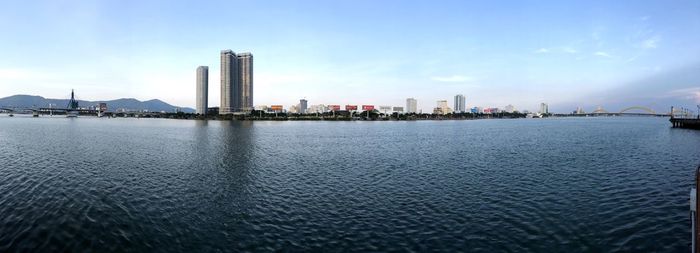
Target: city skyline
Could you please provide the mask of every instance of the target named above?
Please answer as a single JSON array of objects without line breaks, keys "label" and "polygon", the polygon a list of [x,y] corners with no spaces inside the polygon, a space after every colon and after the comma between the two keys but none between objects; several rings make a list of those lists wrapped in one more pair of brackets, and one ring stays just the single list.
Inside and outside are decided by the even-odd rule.
[{"label": "city skyline", "polygon": [[[66,2],[39,1],[31,3],[8,3],[0,12],[0,32],[6,35],[0,43],[0,95],[29,94],[65,99],[68,89],[80,90],[82,99],[101,100],[129,97],[145,100],[156,98],[181,106],[196,108],[191,81],[196,78],[192,67],[209,64],[214,73],[221,71],[214,52],[233,46],[257,53],[254,105],[295,104],[299,97],[306,97],[313,104],[352,104],[403,105],[408,96],[420,100],[418,111],[432,111],[435,102],[462,93],[468,98],[466,107],[501,107],[511,105],[523,110],[537,111],[539,104],[546,101],[554,112],[571,112],[579,106],[589,111],[599,105],[614,110],[637,105],[663,110],[671,105],[693,107],[700,102],[700,19],[700,3],[692,1],[665,2],[503,2],[499,3],[447,1],[438,5],[425,2],[380,3],[365,1],[322,3],[307,1],[276,1],[267,3],[221,2],[200,3]],[[237,14],[247,23],[225,22],[227,18],[210,14],[234,7],[248,10]],[[209,89],[209,107],[220,105],[220,89]],[[426,58],[418,62],[412,52],[419,52]],[[279,18],[263,19],[271,12]],[[215,74],[208,82],[220,83]]]}]

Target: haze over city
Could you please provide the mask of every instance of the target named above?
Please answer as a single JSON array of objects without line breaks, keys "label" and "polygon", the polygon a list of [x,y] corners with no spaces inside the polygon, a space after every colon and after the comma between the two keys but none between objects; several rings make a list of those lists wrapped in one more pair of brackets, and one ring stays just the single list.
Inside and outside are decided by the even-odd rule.
[{"label": "haze over city", "polygon": [[201,65],[209,66],[209,106],[219,106],[219,50],[249,51],[255,54],[255,105],[281,104],[286,107],[305,97],[312,104],[366,104],[403,106],[407,97],[415,97],[421,110],[430,111],[438,100],[451,100],[455,94],[465,94],[467,106],[502,107],[512,103],[517,109],[536,111],[540,102],[548,102],[552,111],[569,112],[580,106],[590,111],[599,104],[610,110],[639,105],[661,110],[673,105],[694,108],[700,101],[700,1],[588,1],[572,2],[550,1],[515,2],[413,1],[277,1],[261,2],[227,1],[190,2],[180,1],[116,1],[112,2],[56,1],[9,1],[0,11],[0,97],[23,93],[53,98],[67,98],[71,89],[77,89],[80,99],[97,100],[130,97],[144,100],[160,99],[179,106],[195,107],[195,68]]}]

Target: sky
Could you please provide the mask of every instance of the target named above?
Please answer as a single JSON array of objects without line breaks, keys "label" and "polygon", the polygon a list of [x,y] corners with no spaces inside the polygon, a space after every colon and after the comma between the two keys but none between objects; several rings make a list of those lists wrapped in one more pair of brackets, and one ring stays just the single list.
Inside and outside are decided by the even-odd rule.
[{"label": "sky", "polygon": [[672,105],[694,108],[700,101],[700,1],[434,1],[381,0],[293,1],[25,1],[5,0],[0,11],[0,97],[21,94],[39,95],[50,98],[68,98],[72,88],[82,100],[104,100],[131,97],[143,100],[158,99],[180,106],[195,107],[195,69],[201,65],[209,66],[209,106],[220,106],[219,54],[224,48],[237,52],[251,52],[254,56],[254,105],[282,104],[287,108],[305,97],[312,104],[361,104],[404,106],[407,97],[417,98],[419,109],[430,112],[438,100],[448,100],[451,106],[455,94],[465,94],[467,107],[504,107],[510,103],[520,110],[536,111],[540,102],[547,102],[552,112],[571,112],[579,106],[590,112],[600,105],[611,112],[630,106],[644,106],[663,111]]}]

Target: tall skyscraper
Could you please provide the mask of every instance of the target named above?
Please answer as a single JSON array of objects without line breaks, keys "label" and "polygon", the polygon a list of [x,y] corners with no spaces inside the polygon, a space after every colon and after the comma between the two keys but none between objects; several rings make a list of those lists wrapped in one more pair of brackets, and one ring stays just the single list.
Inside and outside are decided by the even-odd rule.
[{"label": "tall skyscraper", "polygon": [[540,109],[539,113],[543,114],[547,114],[549,113],[548,108],[548,104],[544,103],[541,103],[540,108]]},{"label": "tall skyscraper", "polygon": [[208,101],[208,66],[199,66],[196,71],[196,113],[203,115],[207,113]]},{"label": "tall skyscraper", "polygon": [[243,111],[247,112],[253,109],[254,104],[253,103],[253,55],[248,52],[237,54],[238,59],[240,92],[239,94],[239,103],[235,111]]},{"label": "tall skyscraper", "polygon": [[308,101],[305,99],[300,99],[299,109],[298,107],[298,109],[299,113],[303,114],[307,112]]},{"label": "tall skyscraper", "polygon": [[406,112],[409,113],[417,113],[417,100],[414,98],[407,98],[406,101]]},{"label": "tall skyscraper", "polygon": [[461,94],[459,94],[454,97],[454,108],[455,112],[461,113],[466,112],[465,101],[465,96]]},{"label": "tall skyscraper", "polygon": [[253,100],[253,55],[248,52],[237,54],[230,50],[221,50],[221,101],[220,114],[228,114],[238,112],[247,112],[252,110],[254,105]]},{"label": "tall skyscraper", "polygon": [[236,54],[231,50],[222,50],[220,55],[221,65],[220,73],[221,91],[221,100],[220,98],[221,105],[219,111],[220,114],[229,114],[234,112],[236,107],[239,103],[236,96],[238,93],[239,87],[238,62]]}]

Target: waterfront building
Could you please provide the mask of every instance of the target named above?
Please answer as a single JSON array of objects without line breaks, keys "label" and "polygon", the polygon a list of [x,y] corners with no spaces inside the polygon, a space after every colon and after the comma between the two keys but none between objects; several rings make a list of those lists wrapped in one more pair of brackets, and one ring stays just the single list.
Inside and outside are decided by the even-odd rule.
[{"label": "waterfront building", "polygon": [[331,111],[340,111],[340,107],[341,109],[340,105],[328,105],[328,110]]},{"label": "waterfront building", "polygon": [[505,107],[505,112],[510,113],[514,113],[515,111],[515,107],[512,105],[510,104]]},{"label": "waterfront building", "polygon": [[108,109],[107,104],[105,103],[98,103],[97,109],[101,112],[106,112]]},{"label": "waterfront building", "polygon": [[539,113],[542,114],[547,114],[549,113],[548,108],[548,104],[544,103],[542,103],[541,102],[540,107]]},{"label": "waterfront building", "polygon": [[281,105],[271,105],[270,110],[272,112],[277,112],[275,113],[283,112],[283,106]]},{"label": "waterfront building", "polygon": [[253,56],[249,52],[237,54],[230,50],[222,50],[220,58],[221,62],[221,101],[220,114],[228,114],[236,112],[245,112],[253,109]]},{"label": "waterfront building", "polygon": [[485,108],[483,111],[483,112],[489,114],[487,113],[494,114],[499,113],[502,111],[498,108]]},{"label": "waterfront building", "polygon": [[245,52],[237,55],[238,65],[239,69],[238,73],[239,83],[239,88],[238,99],[239,103],[236,109],[237,112],[245,112],[250,111],[253,107],[253,55],[249,52]]},{"label": "waterfront building", "polygon": [[417,100],[414,98],[407,98],[406,101],[406,112],[409,113],[416,113],[417,111]]},{"label": "waterfront building", "polygon": [[207,114],[208,100],[208,66],[199,66],[196,71],[196,113],[204,115]]},{"label": "waterfront building", "polygon": [[455,112],[460,113],[462,113],[466,111],[465,102],[465,96],[461,94],[459,94],[454,97],[454,108]]},{"label": "waterfront building", "polygon": [[433,111],[434,114],[448,114],[452,112],[452,110],[448,105],[448,104],[447,100],[438,100],[437,102],[437,106]]},{"label": "waterfront building", "polygon": [[379,106],[379,111],[383,113],[384,114],[386,114],[391,111],[392,107],[390,106]]},{"label": "waterfront building", "polygon": [[211,108],[207,108],[207,114],[210,115],[215,115],[219,114],[219,107],[209,107]]},{"label": "waterfront building", "polygon": [[238,101],[236,98],[238,88],[239,90],[238,65],[238,60],[236,54],[231,50],[222,50],[220,56],[220,81],[221,87],[220,102],[221,104],[219,112],[221,114],[229,114],[234,112]]},{"label": "waterfront building", "polygon": [[305,111],[305,113],[323,113],[327,112],[328,107],[327,106],[323,104],[318,104],[320,105],[310,105]]},{"label": "waterfront building", "polygon": [[293,113],[291,114],[299,113],[298,107],[299,109],[298,105],[293,105],[288,108],[290,109],[286,111],[289,113]]},{"label": "waterfront building", "polygon": [[305,114],[307,110],[308,102],[306,99],[300,99],[300,102],[298,108],[298,113]]}]

